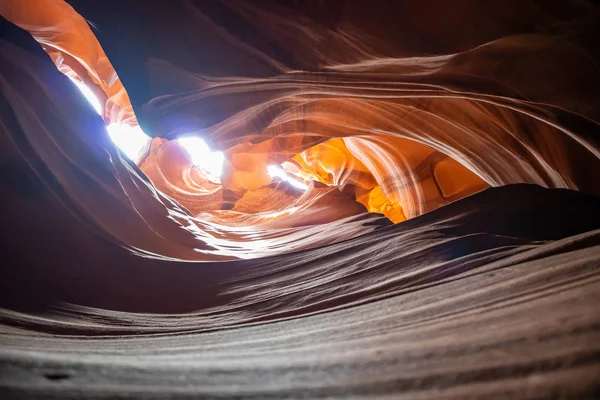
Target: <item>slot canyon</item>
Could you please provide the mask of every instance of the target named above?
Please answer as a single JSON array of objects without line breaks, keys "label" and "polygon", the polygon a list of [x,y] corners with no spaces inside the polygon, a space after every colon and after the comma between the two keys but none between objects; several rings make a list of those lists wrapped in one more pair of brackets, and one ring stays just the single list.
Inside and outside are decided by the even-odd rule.
[{"label": "slot canyon", "polygon": [[524,399],[600,398],[600,4],[585,0],[147,0],[0,0],[0,182],[2,186],[0,306],[0,398],[170,398],[253,399],[316,398],[429,399],[473,398]]}]

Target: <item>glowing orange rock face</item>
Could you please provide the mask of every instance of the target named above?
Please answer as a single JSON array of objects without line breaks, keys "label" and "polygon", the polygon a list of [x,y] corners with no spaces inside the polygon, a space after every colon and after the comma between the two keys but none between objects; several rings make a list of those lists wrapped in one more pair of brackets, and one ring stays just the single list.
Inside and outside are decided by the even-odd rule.
[{"label": "glowing orange rock face", "polygon": [[[454,160],[417,142],[388,135],[372,135],[368,138],[356,137],[340,139],[333,139],[309,149],[293,158],[300,166],[300,173],[304,179],[308,177],[329,185],[342,186],[346,184],[354,184],[356,200],[366,206],[369,211],[381,213],[396,223],[434,209],[451,201],[471,194],[489,186],[479,177]],[[411,199],[421,199],[420,203],[414,203]]]},{"label": "glowing orange rock face", "polygon": [[[249,239],[232,228],[253,227],[264,233],[292,227],[322,224],[370,212],[381,213],[396,224],[492,186],[520,182],[593,191],[598,188],[581,176],[575,158],[581,158],[581,165],[598,165],[598,151],[590,138],[559,125],[557,116],[569,109],[593,120],[596,111],[574,97],[557,98],[553,92],[511,73],[494,80],[499,67],[491,61],[500,55],[519,57],[523,52],[555,46],[551,38],[507,37],[457,53],[431,56],[385,57],[368,53],[370,38],[355,42],[338,31],[315,26],[315,36],[337,38],[333,47],[345,44],[357,51],[345,57],[343,50],[323,59],[318,74],[297,71],[273,62],[271,66],[276,75],[253,79],[235,76],[216,79],[198,76],[159,60],[147,65],[151,79],[187,83],[185,92],[155,96],[143,109],[153,123],[153,136],[176,137],[162,121],[179,112],[199,116],[200,135],[225,156],[220,182],[211,181],[196,165],[177,141],[154,137],[146,155],[135,161],[157,189],[190,212],[184,217],[167,204],[169,218],[187,226],[187,230],[239,242]],[[11,21],[29,31],[53,59],[60,71],[92,88],[101,103],[105,123],[138,126],[127,92],[86,21],[63,0],[2,1],[0,12]],[[309,186],[306,192],[276,180],[267,172],[270,165],[281,165],[289,177]],[[241,13],[260,14],[250,2],[231,5]],[[569,55],[573,47],[556,42],[561,51]],[[467,38],[458,38],[459,47],[466,47]],[[298,26],[289,26],[290,32],[302,33]],[[556,77],[556,71],[550,67],[548,74]],[[514,94],[516,85],[524,96]]]},{"label": "glowing orange rock face", "polygon": [[[378,135],[369,139],[356,138],[332,139],[304,150],[311,143],[302,140],[276,139],[256,144],[234,146],[229,149],[221,186],[213,184],[195,168],[185,150],[175,142],[154,139],[149,152],[140,162],[140,167],[152,181],[157,188],[184,206],[193,214],[222,209],[224,188],[241,196],[232,210],[251,214],[259,212],[279,211],[289,206],[294,198],[280,194],[280,189],[268,188],[272,180],[266,169],[270,163],[286,161],[296,164],[292,174],[304,182],[317,181],[329,186],[343,187],[350,184],[355,186],[354,197],[370,211],[384,214],[394,222],[400,222],[408,218],[402,207],[408,207],[408,216],[415,216],[444,204],[448,198],[456,199],[487,187],[483,180],[455,162],[448,160],[443,164],[438,162],[447,157],[416,142],[387,135]],[[46,49],[62,72],[88,85],[102,102],[106,123],[136,123],[127,94],[100,45],[84,20],[68,5],[62,1],[38,1],[34,8],[21,2],[5,3],[3,13],[14,22],[29,30]],[[415,197],[424,199],[424,205],[407,204],[418,190],[423,193]],[[438,153],[435,175],[432,165],[419,165],[430,161],[432,153]],[[409,179],[414,170],[419,170],[423,176]],[[52,34],[48,34],[47,27],[52,27]],[[355,150],[350,152],[346,143]]]},{"label": "glowing orange rock face", "polygon": [[214,184],[193,165],[190,157],[182,146],[176,142],[163,139],[155,138],[152,142],[150,150],[146,157],[140,162],[140,168],[151,180],[157,188],[170,197],[186,207],[194,215],[202,212],[221,209],[223,201],[223,189],[221,185]]},{"label": "glowing orange rock face", "polygon": [[102,113],[106,121],[137,125],[136,119],[127,94],[114,69],[96,38],[86,22],[72,7],[62,0],[33,0],[25,2],[11,0],[0,3],[0,13],[6,18],[15,24],[30,32],[35,39],[40,43],[51,57],[61,72],[73,79],[81,82],[88,86],[100,100],[103,107]]}]

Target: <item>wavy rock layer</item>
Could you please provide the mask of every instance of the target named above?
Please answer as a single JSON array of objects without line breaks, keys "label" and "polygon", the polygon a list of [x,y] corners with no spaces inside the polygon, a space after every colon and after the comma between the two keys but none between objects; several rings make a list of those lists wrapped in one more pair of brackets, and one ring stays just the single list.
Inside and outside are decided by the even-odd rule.
[{"label": "wavy rock layer", "polygon": [[[178,263],[134,257],[96,237],[83,255],[76,250],[81,240],[69,236],[51,241],[63,251],[46,264],[30,259],[10,282],[20,282],[20,311],[1,310],[0,391],[6,396],[108,396],[119,394],[127,397],[204,396],[220,398],[318,398],[379,397],[441,398],[501,396],[514,398],[553,397],[593,398],[598,392],[599,356],[600,230],[600,199],[568,191],[520,185],[492,189],[406,222],[343,243],[276,257],[215,264]],[[29,313],[22,309],[28,299],[40,302],[42,290],[47,304],[69,301],[40,315],[40,304],[29,304]]]},{"label": "wavy rock layer", "polygon": [[[378,1],[244,1],[94,2],[81,0],[0,0],[0,183],[2,187],[2,272],[0,286],[0,397],[96,397],[347,398],[564,397],[593,398],[599,394],[600,356],[600,249],[598,103],[600,96],[598,7],[583,1],[438,2]],[[226,157],[220,184],[202,172],[176,139],[190,135],[200,137]],[[141,156],[128,159],[109,138],[106,125],[139,126],[152,138]],[[101,103],[100,117],[85,102],[70,78],[91,87]],[[309,187],[301,191],[266,173],[273,163]]]},{"label": "wavy rock layer", "polygon": [[[216,187],[202,176],[173,142],[155,140],[140,166],[161,192],[168,195],[194,215],[214,212],[218,221],[229,227],[253,220],[252,214],[261,211],[260,221],[279,220],[314,204],[267,196],[270,181],[266,165],[283,163],[288,172],[306,183],[315,182],[338,188],[373,212],[381,213],[397,223],[489,187],[513,183],[534,183],[545,187],[578,189],[599,194],[598,182],[587,173],[599,168],[595,101],[600,88],[596,64],[598,8],[584,2],[560,2],[544,5],[534,2],[516,2],[494,7],[467,0],[460,5],[467,11],[458,13],[454,6],[432,2],[417,6],[404,2],[381,2],[370,8],[360,1],[340,2],[298,1],[286,5],[275,2],[172,2],[148,6],[129,0],[114,4],[109,12],[103,4],[73,0],[66,2],[37,0],[36,8],[14,1],[5,1],[4,15],[31,32],[63,71],[92,86],[104,103],[103,118],[108,123],[137,125],[132,108],[147,135],[172,139],[182,135],[198,135],[227,156],[221,185]],[[362,213],[362,209],[342,204],[329,204],[329,219],[312,221],[317,224]],[[212,259],[201,245],[186,259]],[[143,250],[164,255],[164,248],[147,243]],[[454,15],[445,19],[427,15],[429,9],[436,15]],[[247,203],[261,197],[261,204]]]}]

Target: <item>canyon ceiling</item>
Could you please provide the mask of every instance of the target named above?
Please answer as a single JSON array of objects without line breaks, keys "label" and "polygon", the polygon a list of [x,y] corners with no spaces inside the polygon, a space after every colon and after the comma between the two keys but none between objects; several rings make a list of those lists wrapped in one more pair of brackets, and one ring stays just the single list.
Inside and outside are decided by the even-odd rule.
[{"label": "canyon ceiling", "polygon": [[561,397],[593,398],[600,393],[600,55],[600,8],[590,1],[292,0],[174,0],[170,1],[0,0],[0,104],[3,266],[0,287],[0,392],[10,397],[100,397],[321,398],[443,398],[470,397],[529,398]]}]

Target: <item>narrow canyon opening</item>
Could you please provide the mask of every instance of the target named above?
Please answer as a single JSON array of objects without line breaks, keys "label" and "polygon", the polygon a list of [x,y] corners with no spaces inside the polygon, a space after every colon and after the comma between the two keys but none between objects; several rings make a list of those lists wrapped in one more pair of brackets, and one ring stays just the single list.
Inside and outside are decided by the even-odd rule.
[{"label": "narrow canyon opening", "polygon": [[362,0],[174,0],[170,1],[0,0],[0,186],[2,190],[0,284],[0,398],[422,398],[597,398],[600,372],[600,139],[600,8],[594,1]]}]

